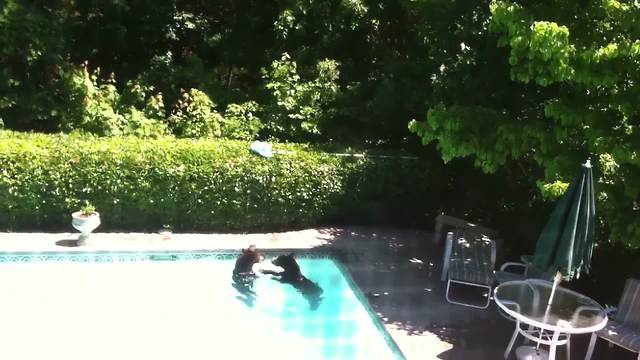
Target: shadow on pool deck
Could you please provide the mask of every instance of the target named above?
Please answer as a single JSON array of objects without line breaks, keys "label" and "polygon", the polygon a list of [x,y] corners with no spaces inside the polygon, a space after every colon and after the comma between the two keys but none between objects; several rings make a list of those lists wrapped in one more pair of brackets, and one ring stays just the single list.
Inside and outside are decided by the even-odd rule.
[{"label": "shadow on pool deck", "polygon": [[77,247],[81,246],[78,241],[77,239],[63,239],[55,242],[55,243],[57,246],[66,247]]},{"label": "shadow on pool deck", "polygon": [[[333,239],[327,246],[345,253],[345,264],[354,280],[367,296],[370,303],[408,359],[502,359],[515,324],[499,315],[494,302],[485,310],[450,304],[445,299],[446,282],[440,281],[443,247],[432,243],[430,232],[401,229],[383,229],[351,227],[320,230]],[[612,349],[599,341],[593,359],[635,359],[632,354],[616,348]],[[574,335],[571,343],[572,359],[584,358],[590,335]],[[566,358],[566,350],[562,345],[558,350],[557,360]],[[519,337],[514,348],[523,343],[523,338]],[[511,359],[515,359],[512,350]]]}]

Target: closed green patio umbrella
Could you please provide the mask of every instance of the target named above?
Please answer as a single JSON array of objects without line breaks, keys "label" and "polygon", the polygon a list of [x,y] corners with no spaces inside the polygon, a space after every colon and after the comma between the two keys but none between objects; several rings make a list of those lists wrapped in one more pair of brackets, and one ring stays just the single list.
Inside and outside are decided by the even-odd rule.
[{"label": "closed green patio umbrella", "polygon": [[583,165],[580,173],[571,184],[566,192],[557,204],[537,241],[536,248],[531,260],[537,268],[561,272],[565,280],[570,280],[574,278],[579,278],[580,273],[589,273],[593,247],[595,240],[595,203],[593,177],[590,161],[588,160]]}]

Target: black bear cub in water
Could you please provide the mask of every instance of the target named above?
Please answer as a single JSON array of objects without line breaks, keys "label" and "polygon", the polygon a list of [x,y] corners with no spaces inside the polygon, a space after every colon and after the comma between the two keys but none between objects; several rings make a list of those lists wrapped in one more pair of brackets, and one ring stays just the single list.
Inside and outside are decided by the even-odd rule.
[{"label": "black bear cub in water", "polygon": [[322,288],[312,281],[306,278],[302,273],[299,265],[295,259],[293,253],[286,255],[281,255],[272,261],[272,264],[281,268],[284,270],[279,272],[267,270],[262,272],[279,276],[279,281],[281,282],[290,284],[298,290],[308,302],[312,310],[317,309],[322,299],[321,295],[323,292]]},{"label": "black bear cub in water", "polygon": [[242,254],[237,260],[233,272],[234,275],[248,275],[253,274],[253,265],[261,261],[262,259],[262,255],[258,253],[255,245],[251,245],[246,249],[242,249]]},{"label": "black bear cub in water", "polygon": [[254,291],[254,282],[257,276],[254,265],[261,262],[264,258],[263,255],[258,252],[255,245],[251,245],[246,249],[242,249],[242,254],[236,261],[232,276],[232,286],[237,290],[239,294],[237,298],[245,303],[248,307],[253,307],[256,298],[256,294]]}]

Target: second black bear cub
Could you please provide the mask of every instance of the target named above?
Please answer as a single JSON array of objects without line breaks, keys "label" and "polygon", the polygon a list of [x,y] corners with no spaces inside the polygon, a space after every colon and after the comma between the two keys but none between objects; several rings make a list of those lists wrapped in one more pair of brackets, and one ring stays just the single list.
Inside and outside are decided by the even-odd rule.
[{"label": "second black bear cub", "polygon": [[284,270],[278,274],[284,282],[300,282],[306,279],[302,273],[299,265],[295,259],[293,253],[286,255],[281,255],[272,261],[273,265],[278,266]]},{"label": "second black bear cub", "polygon": [[286,255],[281,255],[272,261],[273,265],[278,266],[284,270],[278,272],[266,270],[262,272],[279,276],[279,281],[293,285],[303,296],[308,302],[312,310],[317,309],[322,300],[323,289],[312,281],[306,278],[302,273],[299,265],[295,259],[293,253]]}]

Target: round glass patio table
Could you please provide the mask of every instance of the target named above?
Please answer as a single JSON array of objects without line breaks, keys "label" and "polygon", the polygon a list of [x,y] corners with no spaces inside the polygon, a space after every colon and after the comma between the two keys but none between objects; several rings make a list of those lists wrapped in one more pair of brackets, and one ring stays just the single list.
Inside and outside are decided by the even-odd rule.
[{"label": "round glass patio table", "polygon": [[[494,300],[501,309],[516,320],[516,328],[505,354],[506,359],[519,333],[520,334],[533,341],[550,346],[548,357],[554,359],[557,345],[567,344],[570,334],[592,333],[603,328],[607,322],[607,317],[603,308],[594,300],[577,292],[557,286],[551,303],[549,303],[553,283],[548,281],[533,279],[505,282],[494,289]],[[528,324],[528,329],[521,328],[520,323]],[[527,351],[516,351],[521,355]]]}]

